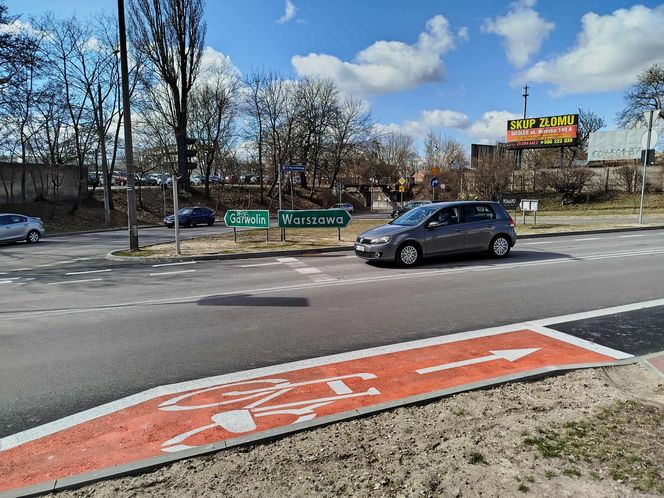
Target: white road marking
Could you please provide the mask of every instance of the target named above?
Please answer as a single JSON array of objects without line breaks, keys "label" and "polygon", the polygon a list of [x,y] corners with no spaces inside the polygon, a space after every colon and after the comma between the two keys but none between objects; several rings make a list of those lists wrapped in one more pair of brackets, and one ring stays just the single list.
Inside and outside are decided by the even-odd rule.
[{"label": "white road marking", "polygon": [[269,263],[252,264],[244,265],[240,265],[240,268],[248,268],[259,267],[276,265],[280,265],[283,263],[279,262],[267,262]]},{"label": "white road marking", "polygon": [[500,360],[500,359],[512,362],[540,350],[540,348],[529,348],[527,349],[522,349],[502,350],[490,351],[490,355],[439,365],[423,368],[415,371],[419,374],[425,374],[467,366],[490,361]]},{"label": "white road marking", "polygon": [[[337,280],[295,284],[279,286],[237,290],[218,293],[186,296],[181,298],[169,298],[119,303],[86,308],[59,310],[8,313],[0,317],[0,321],[55,315],[59,316],[82,313],[114,310],[137,306],[171,303],[192,303],[205,298],[243,294],[260,294],[313,288],[352,285],[398,280],[405,280],[467,272],[474,268],[470,266],[461,266],[453,268],[418,271],[409,271],[393,274]],[[557,258],[549,260],[509,264],[499,264],[482,267],[475,271],[494,271],[523,268],[533,266],[556,264],[566,264],[609,259],[644,256],[656,254],[664,254],[664,249],[647,252],[639,252],[606,254],[599,254],[587,256]]]},{"label": "white road marking", "polygon": [[51,263],[47,264],[42,264],[36,266],[38,267],[51,267],[55,265]]},{"label": "white road marking", "polygon": [[31,268],[17,268],[19,269],[14,269],[10,271],[16,272],[21,271],[29,271],[33,269]]},{"label": "white road marking", "polygon": [[[560,332],[543,329],[544,323],[557,323],[563,321],[567,316],[557,317],[477,330],[360,350],[282,364],[156,387],[43,425],[5,437],[0,439],[0,452],[55,433],[80,424],[136,405],[155,398],[190,391],[212,387],[217,385],[282,374],[287,372],[397,352],[445,344],[482,337],[488,337],[527,328],[554,337],[558,340],[585,348],[590,346],[595,351],[615,359],[622,359],[632,357],[632,355],[600,346]],[[637,309],[664,305],[664,298],[622,306],[600,309],[589,312],[595,316],[607,315],[626,308]]]},{"label": "white road marking", "polygon": [[196,264],[196,261],[185,261],[185,262],[165,263],[152,265],[153,268],[170,266],[187,265],[192,264]]},{"label": "white road marking", "polygon": [[110,272],[113,270],[111,269],[102,269],[100,270],[93,270],[83,271],[73,272],[69,272],[65,274],[66,276],[73,275],[89,274],[98,273]]},{"label": "white road marking", "polygon": [[190,273],[198,271],[194,269],[190,270],[184,270],[167,272],[151,273],[150,272],[149,276],[173,275],[175,274]]},{"label": "white road marking", "polygon": [[103,279],[99,278],[93,278],[95,279],[90,279],[72,280],[57,282],[48,283],[47,285],[57,285],[68,284],[83,283],[96,281],[100,281]]},{"label": "white road marking", "polygon": [[300,261],[296,258],[292,257],[288,257],[286,258],[277,258],[277,261],[281,263],[289,263],[298,262]]},{"label": "white road marking", "polygon": [[546,244],[550,244],[553,242],[549,241],[539,241],[535,242],[531,242],[519,243],[519,246],[524,245],[535,245]]},{"label": "white road marking", "polygon": [[621,235],[617,237],[622,238],[629,238],[640,237],[644,237],[647,235],[645,234],[634,234],[632,235]]},{"label": "white road marking", "polygon": [[298,273],[306,275],[311,274],[318,274],[322,273],[322,271],[316,268],[312,267],[306,267],[304,268],[295,268],[295,269]]},{"label": "white road marking", "polygon": [[589,241],[600,240],[603,238],[597,237],[590,237],[586,238],[578,238],[572,240],[574,241]]},{"label": "white road marking", "polygon": [[334,380],[326,382],[330,388],[338,395],[350,394],[354,392],[341,380]]}]

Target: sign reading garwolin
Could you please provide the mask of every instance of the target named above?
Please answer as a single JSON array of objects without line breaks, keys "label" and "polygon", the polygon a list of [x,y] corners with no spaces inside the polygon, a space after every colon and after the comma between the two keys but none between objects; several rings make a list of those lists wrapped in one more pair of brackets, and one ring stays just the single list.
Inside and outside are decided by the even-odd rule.
[{"label": "sign reading garwolin", "polygon": [[577,144],[578,114],[569,114],[565,115],[508,120],[507,125],[507,136],[506,141],[509,148],[531,148],[572,146]]}]

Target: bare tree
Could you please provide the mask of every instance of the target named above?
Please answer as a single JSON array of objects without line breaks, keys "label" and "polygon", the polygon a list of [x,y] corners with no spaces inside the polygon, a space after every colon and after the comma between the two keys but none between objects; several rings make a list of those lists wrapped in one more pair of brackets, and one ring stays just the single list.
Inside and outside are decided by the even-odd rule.
[{"label": "bare tree", "polygon": [[413,166],[415,162],[416,155],[414,141],[411,136],[401,133],[389,133],[380,137],[378,141],[379,146],[378,151],[380,164],[383,166],[379,168],[380,176],[389,176],[391,181],[396,181],[398,176],[410,176],[413,172]]},{"label": "bare tree", "polygon": [[623,98],[625,105],[624,109],[618,113],[617,118],[619,126],[626,128],[631,128],[641,125],[646,125],[644,116],[644,112],[650,110],[662,110],[664,107],[664,64],[654,64],[646,69],[637,77],[637,82],[625,91]]},{"label": "bare tree", "polygon": [[[39,61],[35,60],[36,46],[39,42],[38,38],[27,32],[14,29],[0,29],[0,101],[4,101],[4,91],[10,86],[21,80],[22,73],[26,67],[35,66]],[[10,16],[6,5],[0,3],[0,28],[12,25],[17,19],[17,17]]]},{"label": "bare tree", "polygon": [[513,155],[503,148],[497,148],[492,154],[484,154],[479,157],[474,171],[474,189],[477,195],[484,199],[488,199],[498,201],[508,189],[516,166]]},{"label": "bare tree", "polygon": [[577,149],[587,150],[588,141],[591,134],[606,126],[604,119],[591,111],[578,108],[579,118],[577,134]]},{"label": "bare tree", "polygon": [[143,55],[148,62],[153,73],[157,75],[157,79],[145,77],[144,84],[151,93],[154,104],[153,110],[171,127],[178,147],[178,161],[183,163],[185,145],[183,140],[187,133],[189,98],[197,76],[199,72],[206,30],[206,25],[203,19],[203,0],[133,0],[130,6],[130,37],[137,52]]},{"label": "bare tree", "polygon": [[265,180],[263,158],[265,118],[262,103],[262,92],[264,77],[263,73],[257,71],[253,71],[244,79],[244,84],[247,91],[243,109],[249,120],[248,125],[246,128],[249,140],[255,143],[256,145],[260,191],[260,201],[262,205],[264,201],[264,178]]},{"label": "bare tree", "polygon": [[332,173],[330,181],[330,187],[333,187],[346,160],[350,157],[355,149],[364,145],[369,139],[372,132],[373,125],[370,114],[364,111],[362,103],[360,101],[352,99],[346,99],[337,110],[333,117],[330,127],[332,146]]},{"label": "bare tree", "polygon": [[234,136],[233,126],[239,103],[238,102],[240,83],[234,70],[226,61],[217,66],[209,68],[193,88],[190,101],[191,114],[190,119],[190,127],[193,136],[200,141],[199,150],[202,154],[204,159],[202,170],[205,177],[205,195],[209,198],[209,179],[212,167],[219,155],[230,150]]}]

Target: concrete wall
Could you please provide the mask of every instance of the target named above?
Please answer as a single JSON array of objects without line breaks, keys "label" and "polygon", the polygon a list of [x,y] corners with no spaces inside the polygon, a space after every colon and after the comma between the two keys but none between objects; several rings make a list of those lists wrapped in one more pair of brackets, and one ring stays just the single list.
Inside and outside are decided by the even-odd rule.
[{"label": "concrete wall", "polygon": [[7,204],[30,203],[39,198],[62,201],[67,200],[77,200],[80,188],[84,192],[87,188],[87,181],[79,185],[79,167],[72,165],[46,165],[40,164],[0,162],[0,205]]}]

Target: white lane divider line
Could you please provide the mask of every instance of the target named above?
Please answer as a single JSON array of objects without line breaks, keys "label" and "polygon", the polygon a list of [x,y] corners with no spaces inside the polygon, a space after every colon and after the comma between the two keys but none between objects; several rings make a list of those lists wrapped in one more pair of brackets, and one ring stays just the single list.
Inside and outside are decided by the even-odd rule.
[{"label": "white lane divider line", "polygon": [[630,235],[620,235],[619,238],[629,238],[640,237],[644,237],[647,235],[645,234],[634,234]]},{"label": "white lane divider line", "polygon": [[83,271],[73,272],[69,272],[65,274],[66,276],[73,275],[92,274],[97,273],[101,273],[110,272],[113,270],[111,269],[102,269],[98,270],[93,270]]},{"label": "white lane divider line", "polygon": [[601,238],[599,237],[589,237],[585,238],[578,238],[572,240],[574,241],[588,241],[601,240]]},{"label": "white lane divider line", "polygon": [[241,265],[240,264],[240,268],[250,268],[267,266],[280,265],[283,263],[276,261],[278,262],[272,262],[255,264]]},{"label": "white lane divider line", "polygon": [[193,269],[191,270],[183,270],[167,272],[150,273],[149,276],[153,276],[172,275],[176,274],[189,273],[195,272],[198,270]]},{"label": "white lane divider line", "polygon": [[100,281],[103,279],[99,278],[95,278],[91,279],[70,280],[65,281],[48,283],[47,285],[56,285],[69,284],[84,283],[89,282]]},{"label": "white lane divider line", "polygon": [[25,271],[29,271],[33,269],[31,268],[20,268],[11,270],[13,272]]},{"label": "white lane divider line", "polygon": [[47,263],[49,264],[42,264],[36,266],[38,267],[51,267],[55,265],[51,263]]},{"label": "white lane divider line", "polygon": [[288,257],[284,258],[276,258],[278,262],[283,263],[297,263],[301,262],[296,258],[292,257]]},{"label": "white lane divider line", "polygon": [[154,268],[161,267],[174,266],[183,265],[196,264],[196,261],[186,261],[182,262],[169,263],[155,264],[151,266]]},{"label": "white lane divider line", "polygon": [[529,245],[550,244],[553,242],[549,241],[540,241],[536,242],[528,242],[517,244],[520,245]]},{"label": "white lane divider line", "polygon": [[320,270],[316,268],[312,267],[306,267],[302,268],[295,268],[295,272],[296,271],[301,274],[305,275],[312,274],[320,274],[324,273]]}]

